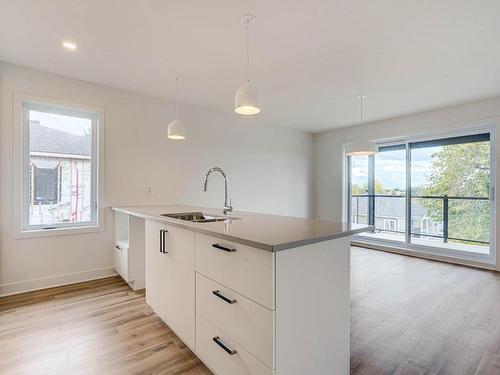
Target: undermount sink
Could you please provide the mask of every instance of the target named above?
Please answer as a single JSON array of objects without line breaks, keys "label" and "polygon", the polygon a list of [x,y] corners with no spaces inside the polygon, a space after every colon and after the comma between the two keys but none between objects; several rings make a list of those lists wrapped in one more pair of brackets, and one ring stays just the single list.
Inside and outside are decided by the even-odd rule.
[{"label": "undermount sink", "polygon": [[188,212],[184,213],[161,214],[161,216],[192,222],[203,223],[215,222],[230,221],[235,220],[241,218],[234,217],[214,215],[207,214],[200,212]]}]

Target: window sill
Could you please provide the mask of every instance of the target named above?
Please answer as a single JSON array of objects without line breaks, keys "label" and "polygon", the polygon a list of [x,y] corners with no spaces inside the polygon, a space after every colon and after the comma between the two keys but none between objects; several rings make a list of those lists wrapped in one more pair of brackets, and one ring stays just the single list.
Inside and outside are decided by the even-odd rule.
[{"label": "window sill", "polygon": [[41,237],[59,236],[66,235],[74,235],[90,233],[103,232],[104,230],[103,225],[90,225],[88,226],[70,227],[64,228],[44,229],[26,230],[14,233],[13,238],[16,239],[21,239]]}]

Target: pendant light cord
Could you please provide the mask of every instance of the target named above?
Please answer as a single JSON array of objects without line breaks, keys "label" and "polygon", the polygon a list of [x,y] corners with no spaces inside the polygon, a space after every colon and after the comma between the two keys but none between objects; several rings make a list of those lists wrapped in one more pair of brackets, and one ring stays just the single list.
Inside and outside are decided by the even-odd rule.
[{"label": "pendant light cord", "polygon": [[361,99],[360,110],[360,115],[361,123],[364,123],[364,98],[362,94],[360,101]]},{"label": "pendant light cord", "polygon": [[249,59],[250,59],[249,56],[250,53],[249,48],[249,27],[250,21],[247,20],[245,23],[246,23],[246,77],[248,82],[250,82],[250,78]]},{"label": "pendant light cord", "polygon": [[175,113],[176,119],[178,116],[178,84],[179,76],[176,76],[175,92],[176,96],[175,105]]},{"label": "pendant light cord", "polygon": [[366,94],[360,94],[356,97],[360,100],[360,119],[361,123],[364,123],[364,99],[366,98]]}]

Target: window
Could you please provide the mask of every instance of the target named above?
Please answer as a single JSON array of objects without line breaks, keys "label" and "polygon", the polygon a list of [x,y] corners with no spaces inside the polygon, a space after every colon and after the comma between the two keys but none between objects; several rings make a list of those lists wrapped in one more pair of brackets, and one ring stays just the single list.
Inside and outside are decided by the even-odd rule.
[{"label": "window", "polygon": [[469,259],[492,261],[494,256],[492,249],[494,231],[492,218],[494,207],[492,192],[494,180],[492,176],[492,132],[458,133],[449,137],[411,139],[381,147],[375,156],[352,156],[348,158],[349,219],[352,223],[368,223],[375,226],[375,231],[357,235],[356,240],[399,246]]},{"label": "window", "polygon": [[397,229],[397,220],[395,219],[383,219],[383,227],[385,231],[395,232]]},{"label": "window", "polygon": [[31,179],[34,185],[31,190],[31,200],[33,204],[54,204],[60,201],[59,188],[60,188],[59,179],[59,168],[39,168],[34,165],[31,169]]},{"label": "window", "polygon": [[98,226],[97,206],[97,133],[98,119],[96,113],[82,111],[60,107],[28,102],[23,102],[23,156],[22,177],[23,181],[22,214],[22,231]]},{"label": "window", "polygon": [[351,194],[351,214],[352,222],[362,224],[368,224],[370,220],[368,216],[369,208],[371,201],[369,195],[369,178],[368,174],[369,166],[368,167],[369,159],[367,156],[354,156],[349,158],[350,160],[351,182],[349,186]]},{"label": "window", "polygon": [[[405,202],[406,180],[406,153],[404,144],[395,146],[381,147],[375,156],[350,156],[351,193],[351,218],[353,223],[362,223],[375,225],[376,231],[360,234],[372,238],[375,234],[378,238],[387,237],[395,241],[405,241],[404,224],[400,228],[397,223],[404,222],[406,217]],[[387,218],[393,219],[395,224],[388,224]]]}]

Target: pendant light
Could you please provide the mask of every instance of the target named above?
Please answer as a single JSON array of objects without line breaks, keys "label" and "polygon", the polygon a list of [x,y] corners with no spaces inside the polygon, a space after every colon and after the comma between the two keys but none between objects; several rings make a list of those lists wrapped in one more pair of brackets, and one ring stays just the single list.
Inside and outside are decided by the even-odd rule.
[{"label": "pendant light", "polygon": [[241,17],[241,23],[245,26],[246,30],[246,81],[237,91],[235,95],[235,104],[234,109],[236,113],[243,115],[253,115],[258,114],[261,110],[260,105],[259,94],[257,89],[250,80],[250,74],[249,61],[250,57],[249,48],[249,31],[250,25],[255,23],[256,18],[252,15],[245,15]]},{"label": "pendant light", "polygon": [[[368,156],[376,154],[378,150],[378,146],[374,142],[370,141],[356,141],[351,143],[350,143],[345,146],[345,154],[348,156]],[[356,97],[360,100],[360,123],[363,124],[364,122],[364,101],[367,95],[365,94],[361,94]]]},{"label": "pendant light", "polygon": [[374,142],[370,141],[358,141],[347,144],[345,147],[345,154],[348,156],[370,156],[376,154],[378,150],[377,146]]},{"label": "pendant light", "polygon": [[183,123],[179,120],[178,115],[178,81],[180,77],[176,75],[176,87],[175,85],[176,90],[175,111],[175,118],[170,122],[168,126],[167,135],[169,139],[178,140],[182,140],[186,139],[185,127]]}]

